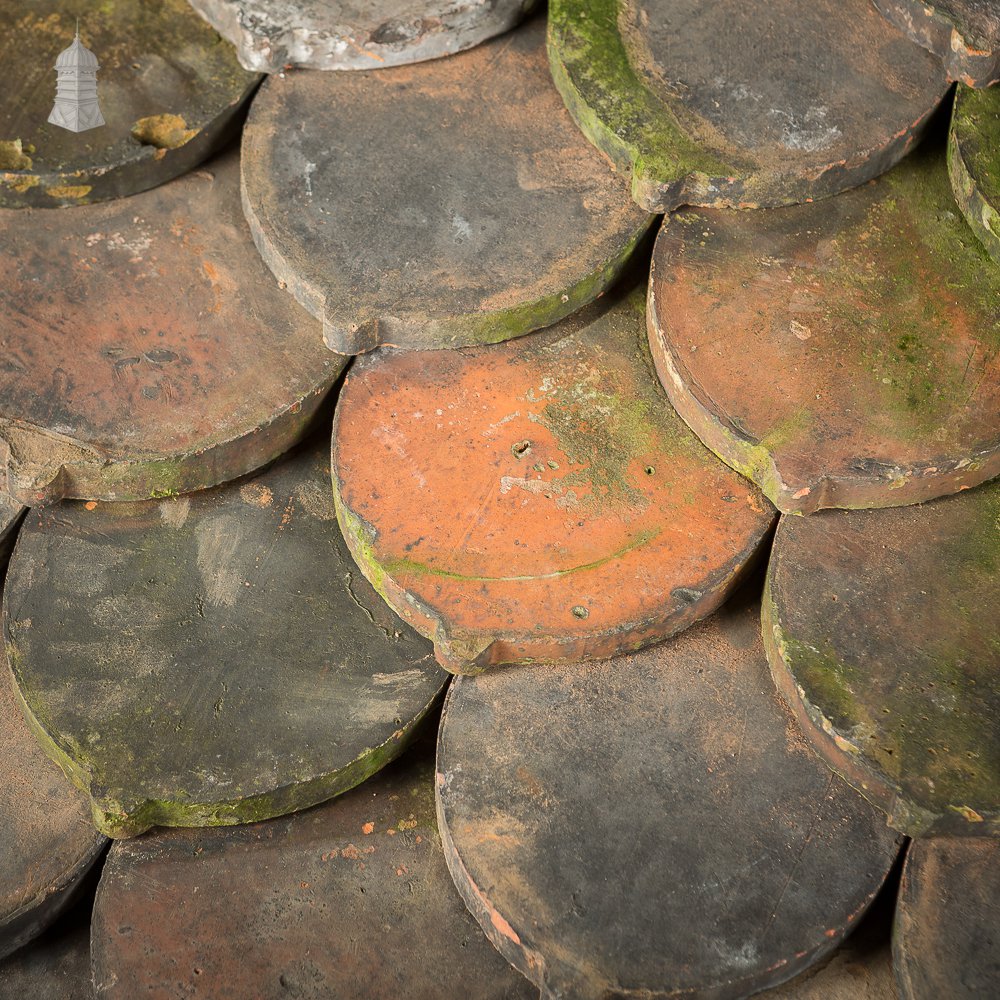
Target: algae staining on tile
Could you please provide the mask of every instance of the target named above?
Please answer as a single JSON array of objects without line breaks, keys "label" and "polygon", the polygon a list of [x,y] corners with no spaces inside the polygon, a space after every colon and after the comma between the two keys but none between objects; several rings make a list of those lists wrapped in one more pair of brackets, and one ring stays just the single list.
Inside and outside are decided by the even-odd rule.
[{"label": "algae staining on tile", "polygon": [[948,85],[935,59],[907,41],[863,0],[827,0],[807,7],[785,0],[762,7],[733,0],[706,4],[693,0],[653,0],[642,5],[622,0],[552,0],[549,11],[549,53],[553,77],[570,112],[591,141],[631,175],[633,198],[651,211],[670,212],[682,205],[772,207],[826,197],[877,176],[901,158],[919,138]]},{"label": "algae staining on tile", "polygon": [[991,484],[925,504],[874,512],[831,511],[808,518],[784,519],[778,529],[765,600],[764,633],[775,680],[804,726],[807,737],[834,768],[889,814],[889,823],[907,834],[987,834],[1000,823],[1000,751],[993,725],[1000,703],[995,671],[1000,655],[995,570],[1000,561],[1000,487]]},{"label": "algae staining on tile", "polygon": [[661,229],[654,254],[649,302],[649,341],[661,380],[678,411],[703,441],[730,465],[752,478],[783,511],[808,513],[824,507],[885,507],[917,502],[979,484],[1000,472],[1000,313],[1000,274],[957,211],[940,156],[921,150],[873,184],[818,203],[767,213],[721,213],[703,209],[678,212]]},{"label": "algae staining on tile", "polygon": [[[153,825],[223,825],[247,823],[311,806],[361,782],[403,750],[419,722],[434,705],[447,677],[433,661],[431,646],[392,616],[355,570],[335,524],[325,446],[292,453],[257,479],[169,501],[73,504],[39,513],[28,527],[8,577],[6,613],[8,651],[26,711],[44,748],[91,798],[94,820],[110,837],[132,837]],[[318,513],[295,499],[310,484],[326,497],[326,510]],[[72,662],[69,675],[54,664]]]},{"label": "algae staining on tile", "polygon": [[948,145],[948,159],[949,173],[955,197],[969,225],[993,260],[1000,265],[1000,93],[997,86],[983,91],[974,91],[959,84],[954,107]]}]

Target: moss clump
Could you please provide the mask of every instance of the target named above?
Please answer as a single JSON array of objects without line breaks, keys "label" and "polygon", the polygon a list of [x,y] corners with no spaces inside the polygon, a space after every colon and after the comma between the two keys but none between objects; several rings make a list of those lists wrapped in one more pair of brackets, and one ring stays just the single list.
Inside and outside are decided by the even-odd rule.
[{"label": "moss clump", "polygon": [[92,189],[92,185],[79,185],[62,184],[46,187],[45,192],[49,197],[60,200],[81,201],[89,195]]}]

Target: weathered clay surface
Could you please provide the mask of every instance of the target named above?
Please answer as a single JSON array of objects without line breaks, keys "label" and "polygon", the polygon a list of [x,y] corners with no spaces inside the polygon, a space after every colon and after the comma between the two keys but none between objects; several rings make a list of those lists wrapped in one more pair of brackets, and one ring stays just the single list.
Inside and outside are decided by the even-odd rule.
[{"label": "weathered clay surface", "polygon": [[897,855],[898,843],[879,813],[829,770],[804,742],[770,682],[759,630],[759,605],[741,594],[711,618],[654,650],[598,664],[514,668],[456,681],[447,700],[438,745],[438,808],[446,859],[465,901],[500,951],[550,997],[597,998],[738,997],[781,983],[830,951],[850,931],[874,897]]},{"label": "weathered clay surface", "polygon": [[24,512],[24,507],[0,490],[0,571],[6,567],[6,561],[12,547],[21,516]]},{"label": "weathered clay surface", "polygon": [[995,0],[879,0],[873,0],[874,6],[911,39],[940,58],[950,79],[961,81],[971,86],[986,87],[1000,79],[1000,7]]},{"label": "weathered clay surface", "polygon": [[463,997],[469,1000],[529,1000],[539,994],[494,950],[464,907],[451,882],[443,857],[434,811],[433,746],[430,741],[338,801],[286,818],[227,830],[159,832],[114,845],[103,873],[94,913],[93,960],[97,995],[104,1000],[176,1000],[287,1000],[365,1000],[394,997],[428,1000]]},{"label": "weathered clay surface", "polygon": [[694,438],[670,407],[653,374],[643,332],[641,292],[584,311],[543,334],[513,343],[458,352],[382,352],[355,362],[340,397],[334,427],[334,489],[347,543],[369,581],[405,619],[434,640],[439,661],[452,671],[467,672],[502,663],[575,660],[610,656],[665,638],[716,608],[760,547],[773,522],[774,510],[753,486],[720,463]]},{"label": "weathered clay surface", "polygon": [[931,833],[985,836],[1000,831],[1000,658],[1000,483],[920,506],[877,512],[831,512],[808,518],[783,518],[776,536],[765,603],[765,638],[775,679],[811,741],[828,762],[889,814],[890,824],[913,837]]},{"label": "weathered clay surface", "polygon": [[902,1000],[966,1000],[996,996],[1000,982],[1000,840],[989,838],[936,838],[912,842],[906,854],[893,943],[897,975]]},{"label": "weathered clay surface", "polygon": [[75,909],[73,913],[65,917],[29,945],[21,949],[0,963],[0,1000],[94,1000],[94,991],[91,978],[90,947],[90,925],[86,913],[76,917]]},{"label": "weathered clay surface", "polygon": [[948,167],[955,197],[967,221],[993,259],[1000,265],[1000,86],[978,91],[958,85],[948,146]]},{"label": "weathered clay surface", "polygon": [[503,341],[553,323],[591,301],[612,282],[652,220],[631,201],[626,184],[580,134],[551,83],[545,59],[543,21],[536,20],[515,33],[448,60],[389,72],[340,74],[294,73],[270,78],[255,101],[243,139],[243,205],[259,250],[277,276],[313,315],[322,318],[327,346],[350,355],[384,345],[412,348],[441,348]]},{"label": "weathered clay surface", "polygon": [[397,66],[450,55],[476,45],[515,26],[535,3],[531,0],[335,0],[189,0],[194,9],[236,46],[238,58],[246,69],[271,73],[288,66],[324,70],[367,70]]},{"label": "weathered clay surface", "polygon": [[323,348],[318,325],[278,288],[253,245],[239,205],[237,155],[231,152],[202,171],[132,198],[66,212],[0,212],[0,488],[31,506],[67,497],[95,499],[140,499],[200,489],[243,475],[276,457],[297,441],[345,363]]},{"label": "weathered clay surface", "polygon": [[766,1000],[898,1000],[893,967],[891,944],[891,925],[896,903],[895,886],[891,875],[877,898],[858,925],[847,938],[827,959],[818,961],[800,975],[767,993]]},{"label": "weathered clay surface", "polygon": [[[102,0],[0,0],[0,62],[4,67],[4,85],[0,99],[0,207],[77,205],[132,195],[190,171],[237,132],[239,110],[260,77],[242,70],[231,48],[181,0]],[[99,59],[98,95],[106,125],[77,135],[47,122],[56,92],[55,57],[72,42],[77,17],[83,41]],[[163,129],[163,115],[180,120],[181,129]],[[35,222],[21,218],[20,226],[31,229]]]},{"label": "weathered clay surface", "polygon": [[112,837],[130,836],[156,825],[224,825],[257,820],[304,808],[343,792],[371,775],[402,750],[413,728],[435,701],[447,678],[434,662],[430,646],[391,614],[357,571],[336,526],[325,441],[277,464],[258,478],[187,497],[132,504],[67,503],[28,514],[10,568],[3,612],[8,655],[31,721],[46,750],[92,798],[95,822]]},{"label": "weathered clay surface", "polygon": [[[24,719],[11,684],[9,670],[0,668],[0,815],[3,824],[0,839],[0,958],[11,953],[42,932],[71,902],[85,875],[98,859],[108,842],[92,828],[87,798],[71,786],[59,770],[37,745]],[[4,988],[0,972],[0,996]]]},{"label": "weathered clay surface", "polygon": [[549,7],[549,51],[553,78],[572,114],[590,140],[631,176],[633,197],[650,211],[669,212],[684,204],[745,207],[771,207],[818,199],[858,185],[890,168],[918,139],[949,86],[938,60],[907,39],[875,11],[868,0],[772,0],[766,4],[726,0],[551,0]]},{"label": "weathered clay surface", "polygon": [[648,306],[649,341],[659,375],[674,405],[703,441],[725,461],[756,482],[781,511],[809,513],[824,507],[884,507],[915,503],[973,486],[1000,474],[1000,327],[997,323],[1000,272],[957,211],[939,148],[915,154],[876,183],[818,204],[756,214],[697,210],[677,213],[661,231],[654,254]]}]

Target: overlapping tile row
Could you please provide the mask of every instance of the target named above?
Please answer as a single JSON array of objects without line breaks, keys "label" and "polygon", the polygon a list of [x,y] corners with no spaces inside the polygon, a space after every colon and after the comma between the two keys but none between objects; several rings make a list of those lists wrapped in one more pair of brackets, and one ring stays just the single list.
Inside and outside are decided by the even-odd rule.
[{"label": "overlapping tile row", "polygon": [[[522,3],[313,3],[193,0],[253,71],[266,71],[241,144],[208,161],[258,80],[204,22],[177,0],[136,21],[140,4],[115,1],[94,12],[90,35],[107,71],[109,132],[94,132],[75,187],[47,179],[59,147],[0,133],[3,204],[73,205],[63,212],[0,211],[0,489],[0,549],[24,519],[4,599],[12,716],[7,757],[36,763],[0,774],[0,797],[29,824],[33,793],[116,838],[98,896],[92,951],[100,996],[355,996],[736,997],[780,984],[823,959],[861,919],[912,834],[895,946],[903,995],[929,997],[960,961],[964,985],[997,979],[990,907],[967,885],[993,848],[997,810],[996,488],[1000,448],[995,197],[989,154],[997,93],[960,90],[947,157],[933,117],[952,79],[989,82],[988,22],[960,0],[920,5],[982,48],[946,57],[886,2],[753,5],[679,0],[552,0],[550,15],[488,42],[529,11]],[[0,953],[25,942],[66,902],[104,837],[82,822],[0,848],[9,915],[0,914]],[[448,696],[433,775],[427,747],[389,764],[436,714],[448,675],[460,673]],[[31,3],[16,29],[59,50],[72,9],[43,17]],[[149,53],[126,59],[120,30],[137,23]],[[647,288],[652,213],[666,211]],[[764,588],[761,583],[776,510],[784,512]],[[332,387],[356,353],[336,403],[331,447]],[[969,958],[947,936],[962,921]]]}]

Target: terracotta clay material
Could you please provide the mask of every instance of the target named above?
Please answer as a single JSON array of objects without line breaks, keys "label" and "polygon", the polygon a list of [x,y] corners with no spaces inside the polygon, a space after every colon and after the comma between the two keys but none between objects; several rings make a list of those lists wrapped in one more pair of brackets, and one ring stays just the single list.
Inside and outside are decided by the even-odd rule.
[{"label": "terracotta clay material", "polygon": [[330,1000],[367,1000],[397,996],[421,1000],[464,997],[468,1000],[532,1000],[539,992],[512,969],[485,938],[453,887],[444,860],[434,812],[433,745],[428,742],[338,801],[286,818],[227,830],[159,832],[113,846],[102,876],[93,919],[93,966],[97,995],[104,1000],[174,1000],[179,996],[195,1000]]},{"label": "terracotta clay material", "polygon": [[24,507],[1,491],[0,492],[0,568],[5,568],[8,556],[12,548],[20,520],[24,513]]},{"label": "terracotta clay material", "polygon": [[325,341],[332,350],[353,355],[382,345],[429,349],[499,342],[551,324],[599,296],[619,272],[653,220],[630,201],[627,185],[579,132],[551,83],[544,53],[544,20],[537,19],[520,30],[467,53],[426,65],[371,73],[293,73],[269,79],[253,105],[243,141],[243,205],[262,256],[296,299],[323,321]]},{"label": "terracotta clay material", "polygon": [[898,1000],[890,943],[891,923],[896,901],[894,885],[890,876],[874,903],[859,924],[829,958],[818,962],[790,981],[768,992],[766,1000]]},{"label": "terracotta clay material", "polygon": [[94,988],[90,974],[90,901],[84,888],[80,900],[69,912],[26,946],[0,962],[0,1000],[94,1000]]},{"label": "terracotta clay material", "polygon": [[989,838],[937,838],[913,842],[907,851],[893,941],[897,978],[902,1000],[971,1000],[995,995],[1000,981],[1000,840]]},{"label": "terracotta clay material", "polygon": [[898,852],[898,840],[878,813],[810,751],[770,683],[759,631],[759,605],[743,593],[709,619],[655,649],[599,664],[513,668],[455,681],[445,705],[437,756],[437,798],[446,861],[467,904],[498,949],[548,996],[595,1000],[742,997],[785,981],[831,951],[856,923],[876,895]]},{"label": "terracotta clay material", "polygon": [[445,56],[470,48],[515,26],[535,3],[530,0],[367,0],[191,0],[191,5],[225,37],[235,45],[241,64],[248,69],[271,73],[290,67],[324,70],[368,70],[397,66]]},{"label": "terracotta clay material", "polygon": [[765,636],[774,677],[811,741],[832,766],[889,814],[889,824],[910,835],[945,834],[984,836],[1000,831],[1000,735],[995,724],[1000,708],[1000,601],[996,584],[1000,563],[1000,483],[913,508],[873,512],[832,512],[805,519],[783,518],[777,533],[765,601]]},{"label": "terracotta clay material", "polygon": [[183,498],[131,504],[67,503],[28,515],[12,559],[5,596],[4,623],[8,655],[31,722],[46,750],[92,798],[95,823],[112,837],[132,836],[156,825],[224,825],[254,821],[311,806],[357,785],[398,754],[444,687],[446,676],[434,662],[430,646],[391,614],[358,572],[340,538],[331,496],[326,440],[286,459],[257,478]]},{"label": "terracotta clay material", "polygon": [[94,996],[90,966],[90,934],[89,913],[76,913],[82,906],[77,906],[73,912],[65,917],[29,945],[19,950],[0,963],[0,1000],[93,1000]]},{"label": "terracotta clay material", "polygon": [[995,0],[872,0],[874,6],[911,39],[940,58],[950,79],[961,81],[971,86],[986,87],[1000,79],[1000,9]]},{"label": "terracotta clay material", "polygon": [[915,154],[880,181],[821,203],[765,213],[694,210],[677,213],[661,231],[654,254],[648,306],[650,344],[658,372],[673,404],[702,440],[725,461],[756,482],[781,511],[808,513],[827,507],[867,508],[911,504],[976,485],[1000,473],[1000,329],[996,323],[1000,273],[957,211],[939,149]]},{"label": "terracotta clay material", "polygon": [[[0,0],[0,62],[4,67],[5,83],[0,101],[0,208],[74,206],[127,196],[154,187],[193,169],[237,133],[240,109],[260,78],[242,69],[230,47],[181,0],[102,0]],[[106,125],[76,134],[46,122],[56,94],[55,58],[72,43],[78,17],[82,41],[100,61],[97,80],[99,102]],[[30,230],[35,223],[23,217],[18,225]]]},{"label": "terracotta clay material", "polygon": [[231,152],[202,171],[126,200],[59,213],[0,212],[0,422],[0,486],[26,505],[45,504],[64,497],[131,500],[188,492],[233,479],[269,462],[297,441],[345,364],[319,343],[319,326],[278,287],[257,254],[239,207],[237,154]]},{"label": "terracotta clay material", "polygon": [[[4,817],[0,844],[0,958],[8,955],[38,935],[73,901],[83,879],[105,849],[107,840],[93,829],[87,798],[67,783],[65,777],[37,745],[23,717],[6,666],[0,670],[0,816]],[[0,977],[0,995],[4,984]]]},{"label": "terracotta clay material", "polygon": [[585,135],[631,176],[633,197],[648,210],[667,213],[685,204],[739,207],[772,207],[818,199],[846,190],[884,172],[911,149],[949,87],[939,61],[906,38],[875,11],[868,0],[771,0],[767,4],[726,0],[553,0],[549,3],[549,52],[554,82]]},{"label": "terracotta clay material", "polygon": [[1000,86],[977,92],[960,85],[957,90],[948,147],[948,167],[955,197],[967,221],[995,262],[1000,263]]},{"label": "terracotta clay material", "polygon": [[754,487],[722,465],[693,437],[670,407],[652,373],[642,325],[642,294],[634,293],[586,310],[547,332],[514,343],[458,352],[382,352],[355,362],[340,397],[334,425],[334,490],[347,543],[367,578],[403,618],[434,641],[439,661],[450,670],[466,673],[501,663],[576,660],[611,656],[665,638],[716,608],[758,551],[773,521],[773,509]]}]

